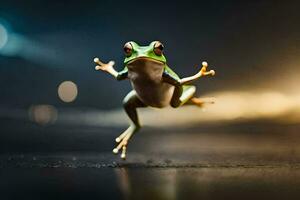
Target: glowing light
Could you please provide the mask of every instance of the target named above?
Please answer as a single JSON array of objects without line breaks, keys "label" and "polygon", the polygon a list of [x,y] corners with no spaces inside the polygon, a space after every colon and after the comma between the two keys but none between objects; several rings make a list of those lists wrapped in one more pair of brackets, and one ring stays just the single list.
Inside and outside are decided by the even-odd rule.
[{"label": "glowing light", "polygon": [[29,108],[29,119],[41,125],[51,124],[55,122],[57,119],[57,112],[56,108],[50,105],[34,105]]},{"label": "glowing light", "polygon": [[26,40],[25,37],[19,34],[13,32],[11,28],[9,23],[8,23],[4,20],[0,18],[0,54],[6,56],[13,56],[18,55],[22,56],[28,52],[28,50],[22,48],[29,46],[26,44]]},{"label": "glowing light", "polygon": [[2,49],[6,44],[8,40],[8,33],[5,27],[1,24],[0,25],[0,49]]},{"label": "glowing light", "polygon": [[61,83],[58,88],[58,95],[61,100],[65,102],[71,102],[75,100],[77,96],[78,92],[77,86],[74,82],[70,81],[65,81]]},{"label": "glowing light", "polygon": [[[237,122],[258,119],[271,119],[281,123],[300,123],[300,95],[295,95],[287,94],[275,91],[250,91],[246,92],[242,91],[225,91],[208,95],[215,97],[215,104],[208,104],[204,105],[205,111],[201,108],[193,106],[184,106],[178,109],[168,108],[161,109],[149,108],[139,108],[139,117],[144,125],[155,126],[160,126],[183,127],[199,123],[228,121]],[[119,110],[93,112],[88,115],[85,113],[76,115],[70,114],[68,118],[69,122],[79,123],[98,126],[126,126],[128,123],[128,118],[122,109],[117,109]]]}]

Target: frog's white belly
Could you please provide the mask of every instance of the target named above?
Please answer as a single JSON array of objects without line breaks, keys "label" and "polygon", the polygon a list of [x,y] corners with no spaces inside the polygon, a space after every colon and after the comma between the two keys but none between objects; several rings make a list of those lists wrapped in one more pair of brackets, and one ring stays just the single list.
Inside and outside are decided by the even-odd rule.
[{"label": "frog's white belly", "polygon": [[139,59],[127,65],[128,69],[128,77],[130,80],[133,88],[142,102],[149,106],[162,108],[169,105],[173,95],[174,90],[174,86],[171,85],[162,81],[162,76],[164,69],[164,65],[161,63],[146,59]]},{"label": "frog's white belly", "polygon": [[167,83],[163,83],[155,84],[155,83],[139,84],[144,81],[142,80],[134,80],[136,81],[131,81],[133,89],[135,90],[137,94],[141,101],[145,103],[146,105],[159,108],[164,107],[170,105],[170,102],[173,95],[174,89],[174,87]]}]

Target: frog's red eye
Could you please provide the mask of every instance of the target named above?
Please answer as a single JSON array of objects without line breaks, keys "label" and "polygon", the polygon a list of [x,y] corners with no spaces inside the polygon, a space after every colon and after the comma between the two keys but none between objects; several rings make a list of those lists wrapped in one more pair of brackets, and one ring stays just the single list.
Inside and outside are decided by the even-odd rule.
[{"label": "frog's red eye", "polygon": [[153,50],[156,55],[161,56],[164,48],[163,44],[161,42],[157,41],[154,45],[154,49]]},{"label": "frog's red eye", "polygon": [[128,42],[124,45],[124,52],[127,57],[131,56],[132,52],[132,48],[133,49],[131,44],[132,43]]}]

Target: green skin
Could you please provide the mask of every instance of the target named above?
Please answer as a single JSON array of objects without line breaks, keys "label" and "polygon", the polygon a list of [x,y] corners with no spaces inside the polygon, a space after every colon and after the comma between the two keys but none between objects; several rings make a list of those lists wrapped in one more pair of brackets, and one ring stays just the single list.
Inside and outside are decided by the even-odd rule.
[{"label": "green skin", "polygon": [[155,46],[158,41],[154,41],[147,46],[140,46],[134,42],[126,43],[131,46],[131,54],[124,58],[124,69],[119,72],[115,71],[113,67],[113,61],[111,61],[107,64],[103,64],[98,58],[95,62],[99,64],[96,68],[110,73],[118,80],[122,80],[129,79],[133,88],[123,100],[124,109],[132,122],[131,126],[115,140],[121,143],[113,151],[114,153],[118,153],[119,149],[123,148],[122,158],[126,158],[126,150],[127,142],[132,134],[136,132],[141,127],[136,110],[139,107],[145,107],[149,106],[158,108],[162,108],[167,106],[171,106],[175,108],[179,107],[190,102],[191,98],[194,98],[196,87],[189,84],[194,80],[198,79],[201,75],[213,75],[215,71],[206,72],[206,67],[201,69],[199,73],[193,76],[182,79],[173,71],[167,66],[165,57],[163,54],[157,55],[155,52]]},{"label": "green skin", "polygon": [[[124,64],[125,68],[119,73],[117,79],[122,80],[128,78],[131,82],[132,86],[134,90],[125,97],[124,102],[125,105],[133,96],[137,96],[137,101],[139,100],[146,106],[161,108],[171,105],[173,107],[178,107],[192,97],[192,93],[195,92],[195,87],[183,85],[179,83],[180,79],[178,75],[167,66],[165,57],[163,54],[159,56],[154,53],[154,44],[157,42],[155,41],[148,46],[140,46],[134,42],[130,42],[133,48],[131,56],[124,58]],[[134,120],[136,126],[140,126],[138,121]],[[185,98],[180,99],[181,95]],[[190,89],[188,88],[194,88],[194,89]],[[189,93],[187,96],[187,92]]]}]

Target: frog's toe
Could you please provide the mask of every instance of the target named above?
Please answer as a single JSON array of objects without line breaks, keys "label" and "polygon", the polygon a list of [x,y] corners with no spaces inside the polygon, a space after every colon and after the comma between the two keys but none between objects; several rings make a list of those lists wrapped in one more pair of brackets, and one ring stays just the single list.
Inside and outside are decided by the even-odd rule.
[{"label": "frog's toe", "polygon": [[206,104],[214,104],[215,102],[215,98],[200,98],[194,97],[189,100],[194,104],[199,107],[202,107]]},{"label": "frog's toe", "polygon": [[121,158],[123,159],[126,159],[126,153],[128,142],[133,134],[139,129],[136,126],[132,125],[119,136],[114,140],[118,143],[120,143],[113,149],[113,153],[117,155],[122,148]]},{"label": "frog's toe", "polygon": [[121,157],[122,159],[126,159],[126,146],[123,146],[122,149]]},{"label": "frog's toe", "polygon": [[119,143],[116,148],[113,149],[113,153],[117,154],[122,148],[121,158],[125,159],[126,157],[126,150],[128,142],[128,141],[133,133],[134,132],[127,132],[127,133],[122,136],[123,135],[120,135],[124,138],[121,139],[121,137],[116,138],[116,142],[118,138]]},{"label": "frog's toe", "polygon": [[116,154],[120,151],[116,148],[114,148],[113,151],[114,154]]},{"label": "frog's toe", "polygon": [[121,149],[122,149],[121,158],[124,159],[126,158],[126,152],[128,141],[128,140],[124,138],[118,145],[117,147],[113,149],[113,153],[116,154],[118,154]]},{"label": "frog's toe", "polygon": [[123,140],[128,133],[132,132],[132,130],[131,126],[127,129],[120,135],[114,140],[118,143],[119,143]]}]

